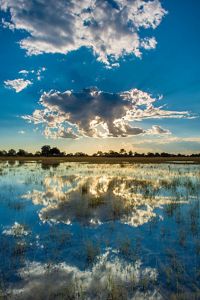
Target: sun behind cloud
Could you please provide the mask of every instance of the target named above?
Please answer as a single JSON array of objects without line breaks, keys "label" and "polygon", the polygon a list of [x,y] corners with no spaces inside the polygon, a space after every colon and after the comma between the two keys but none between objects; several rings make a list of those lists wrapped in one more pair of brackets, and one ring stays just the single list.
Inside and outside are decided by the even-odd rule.
[{"label": "sun behind cloud", "polygon": [[110,93],[101,91],[96,88],[85,89],[80,92],[66,91],[64,93],[56,91],[51,91],[42,95],[39,102],[42,107],[40,110],[35,110],[32,115],[25,115],[23,118],[35,124],[42,124],[44,127],[44,133],[47,137],[56,138],[77,138],[82,136],[91,137],[124,137],[142,134],[168,134],[171,133],[167,130],[155,125],[150,129],[144,130],[143,128],[134,126],[130,123],[147,119],[182,118],[191,117],[187,111],[169,111],[160,106],[159,108],[155,106],[157,99],[145,92],[135,89],[120,93]]}]

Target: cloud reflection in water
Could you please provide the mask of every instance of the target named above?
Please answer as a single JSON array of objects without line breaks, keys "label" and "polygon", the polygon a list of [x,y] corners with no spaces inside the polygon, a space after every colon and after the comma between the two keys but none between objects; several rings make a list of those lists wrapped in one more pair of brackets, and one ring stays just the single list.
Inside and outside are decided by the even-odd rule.
[{"label": "cloud reflection in water", "polygon": [[[153,168],[150,173],[139,166],[131,167],[126,167],[126,171],[121,168],[122,172],[117,174],[109,172],[99,166],[92,170],[82,167],[82,169],[73,169],[72,173],[48,176],[43,179],[43,190],[34,190],[22,196],[24,198],[31,199],[34,204],[43,206],[39,213],[40,219],[44,222],[61,222],[66,224],[70,224],[74,222],[79,222],[86,225],[97,225],[114,220],[118,220],[122,223],[137,227],[146,223],[157,216],[163,217],[156,212],[156,208],[161,208],[165,205],[177,202],[180,203],[186,200],[180,194],[177,198],[177,188],[184,186],[184,182],[179,181],[176,183],[175,178],[176,172],[170,172],[167,168],[155,170]],[[175,182],[177,187],[174,187]]]}]

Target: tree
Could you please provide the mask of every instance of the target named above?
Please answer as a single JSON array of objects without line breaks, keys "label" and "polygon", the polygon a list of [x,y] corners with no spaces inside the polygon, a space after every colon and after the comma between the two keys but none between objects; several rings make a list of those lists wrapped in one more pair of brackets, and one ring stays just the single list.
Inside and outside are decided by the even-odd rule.
[{"label": "tree", "polygon": [[171,154],[164,152],[163,152],[159,155],[163,157],[168,157],[173,156]]},{"label": "tree", "polygon": [[36,157],[41,156],[41,152],[40,151],[36,151],[35,154],[35,156],[38,156]]},{"label": "tree", "polygon": [[44,156],[49,156],[50,154],[51,147],[48,145],[44,145],[41,149],[41,155]]},{"label": "tree", "polygon": [[3,150],[0,150],[0,156],[6,156],[7,155],[7,151]]},{"label": "tree", "polygon": [[160,153],[156,152],[155,155],[157,157],[161,156],[160,155]]},{"label": "tree", "polygon": [[27,156],[28,153],[24,150],[23,149],[19,149],[17,153],[18,156]]},{"label": "tree", "polygon": [[150,152],[148,152],[147,155],[149,157],[154,157],[156,155],[154,153]]},{"label": "tree", "polygon": [[73,157],[74,156],[73,153],[69,153],[65,155],[68,157]]},{"label": "tree", "polygon": [[128,154],[129,156],[133,156],[133,151],[130,150]]},{"label": "tree", "polygon": [[80,157],[88,156],[88,155],[82,152],[77,152],[73,155],[75,156]]},{"label": "tree", "polygon": [[54,148],[50,149],[50,155],[57,156],[61,155],[61,154],[60,150],[56,147],[52,147]]},{"label": "tree", "polygon": [[120,149],[120,153],[119,151],[120,155],[126,155],[126,150],[124,149]]},{"label": "tree", "polygon": [[103,152],[101,151],[97,151],[96,156],[103,156]]},{"label": "tree", "polygon": [[112,156],[114,157],[115,156],[115,152],[113,150],[109,150],[109,154],[107,155]]},{"label": "tree", "polygon": [[8,152],[8,156],[15,156],[16,155],[16,151],[14,149],[10,149]]}]

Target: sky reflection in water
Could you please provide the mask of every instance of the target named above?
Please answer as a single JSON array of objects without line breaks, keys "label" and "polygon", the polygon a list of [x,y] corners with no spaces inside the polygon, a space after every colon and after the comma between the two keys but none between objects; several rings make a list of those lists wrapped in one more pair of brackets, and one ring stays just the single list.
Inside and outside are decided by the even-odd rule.
[{"label": "sky reflection in water", "polygon": [[0,249],[1,293],[8,294],[11,299],[32,299],[33,291],[37,288],[37,299],[107,299],[162,299],[163,297],[183,294],[190,297],[198,294],[200,274],[199,209],[200,175],[200,169],[198,165],[157,164],[113,165],[101,165],[70,163],[64,163],[52,166],[35,163],[0,163],[0,216],[1,220],[0,235],[1,251]]}]

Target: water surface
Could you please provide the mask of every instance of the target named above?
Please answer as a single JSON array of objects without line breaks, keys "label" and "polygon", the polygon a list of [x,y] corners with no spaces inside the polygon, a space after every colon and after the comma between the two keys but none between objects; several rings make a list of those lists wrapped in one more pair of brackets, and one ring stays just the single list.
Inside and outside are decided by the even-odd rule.
[{"label": "water surface", "polygon": [[200,166],[185,164],[134,164],[104,165],[80,163],[65,163],[50,165],[33,162],[26,163],[12,162],[5,162],[0,164],[0,295],[5,296],[9,299],[147,299],[200,299],[200,243],[199,236]]}]

